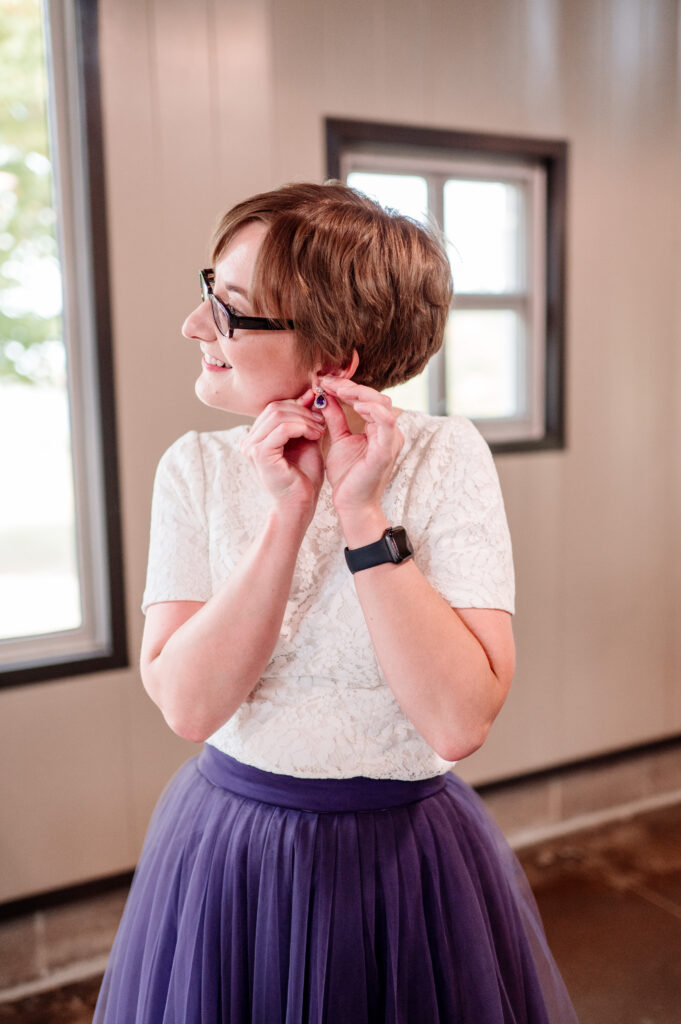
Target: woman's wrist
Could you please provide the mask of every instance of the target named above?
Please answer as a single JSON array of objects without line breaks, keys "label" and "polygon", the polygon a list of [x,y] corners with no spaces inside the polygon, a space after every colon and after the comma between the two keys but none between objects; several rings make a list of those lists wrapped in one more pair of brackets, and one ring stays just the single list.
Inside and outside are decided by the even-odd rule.
[{"label": "woman's wrist", "polygon": [[390,525],[383,511],[380,507],[375,507],[346,510],[337,510],[348,549],[353,549],[365,546],[379,540],[383,533]]},{"label": "woman's wrist", "polygon": [[298,544],[301,542],[314,516],[315,510],[315,504],[282,504],[274,504],[269,511],[267,521],[267,528],[274,533],[281,531],[289,536],[298,538]]}]

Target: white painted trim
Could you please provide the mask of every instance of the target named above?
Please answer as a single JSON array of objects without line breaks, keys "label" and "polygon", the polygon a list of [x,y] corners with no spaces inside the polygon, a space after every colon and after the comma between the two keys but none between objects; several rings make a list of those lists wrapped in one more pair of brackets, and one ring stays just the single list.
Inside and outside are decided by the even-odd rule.
[{"label": "white painted trim", "polygon": [[7,671],[109,654],[111,648],[109,574],[106,558],[106,510],[104,500],[104,469],[101,443],[96,330],[88,200],[89,193],[84,101],[78,71],[78,49],[75,0],[42,0],[48,77],[49,138],[56,204],[59,212],[57,227],[63,291],[63,331],[67,357],[68,392],[76,526],[76,540],[82,624],[76,629],[0,641],[0,667]]}]

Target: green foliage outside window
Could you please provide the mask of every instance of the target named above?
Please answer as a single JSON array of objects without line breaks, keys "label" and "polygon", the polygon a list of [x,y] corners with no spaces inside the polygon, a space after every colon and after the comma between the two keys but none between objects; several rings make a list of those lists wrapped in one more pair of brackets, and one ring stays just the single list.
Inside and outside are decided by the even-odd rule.
[{"label": "green foliage outside window", "polygon": [[0,380],[30,383],[61,384],[64,378],[64,348],[62,340],[61,283],[56,235],[52,172],[47,123],[47,81],[41,7],[39,0],[0,0]]}]

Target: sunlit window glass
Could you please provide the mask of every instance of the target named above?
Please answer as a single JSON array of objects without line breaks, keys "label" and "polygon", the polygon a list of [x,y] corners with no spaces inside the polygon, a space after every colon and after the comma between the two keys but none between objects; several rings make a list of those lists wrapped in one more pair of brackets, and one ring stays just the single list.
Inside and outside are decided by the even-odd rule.
[{"label": "sunlit window glass", "polygon": [[522,227],[524,217],[523,204],[524,196],[522,187],[501,182],[468,180],[448,180],[444,187],[444,230],[457,293],[514,293],[524,288],[523,232]]},{"label": "sunlit window glass", "polygon": [[471,311],[455,311],[449,318],[445,338],[447,391],[448,401],[457,412],[472,419],[485,419],[518,415],[521,398],[519,392],[522,376],[523,321],[516,313],[506,310],[475,310]]},{"label": "sunlit window glass", "polygon": [[0,476],[2,491],[0,510],[0,633],[2,639],[63,631],[79,627],[82,621],[75,524],[71,444],[62,317],[62,293],[54,201],[54,187],[47,117],[48,92],[41,4],[36,0],[0,0]]},{"label": "sunlit window glass", "polygon": [[426,180],[422,177],[412,175],[351,172],[347,178],[347,184],[380,203],[384,207],[394,209],[420,223],[426,223],[428,216],[428,190]]}]

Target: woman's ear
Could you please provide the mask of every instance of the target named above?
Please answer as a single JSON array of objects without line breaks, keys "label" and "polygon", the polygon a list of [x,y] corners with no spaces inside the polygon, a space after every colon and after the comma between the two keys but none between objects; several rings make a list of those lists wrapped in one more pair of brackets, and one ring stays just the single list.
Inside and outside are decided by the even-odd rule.
[{"label": "woman's ear", "polygon": [[354,375],[358,367],[359,363],[359,358],[357,350],[353,349],[351,360],[343,375],[345,378],[351,379]]},{"label": "woman's ear", "polygon": [[353,349],[352,355],[349,363],[344,368],[332,367],[325,365],[321,365],[316,368],[316,376],[321,376],[326,375],[348,379],[352,378],[359,364],[359,357],[356,349]]}]

